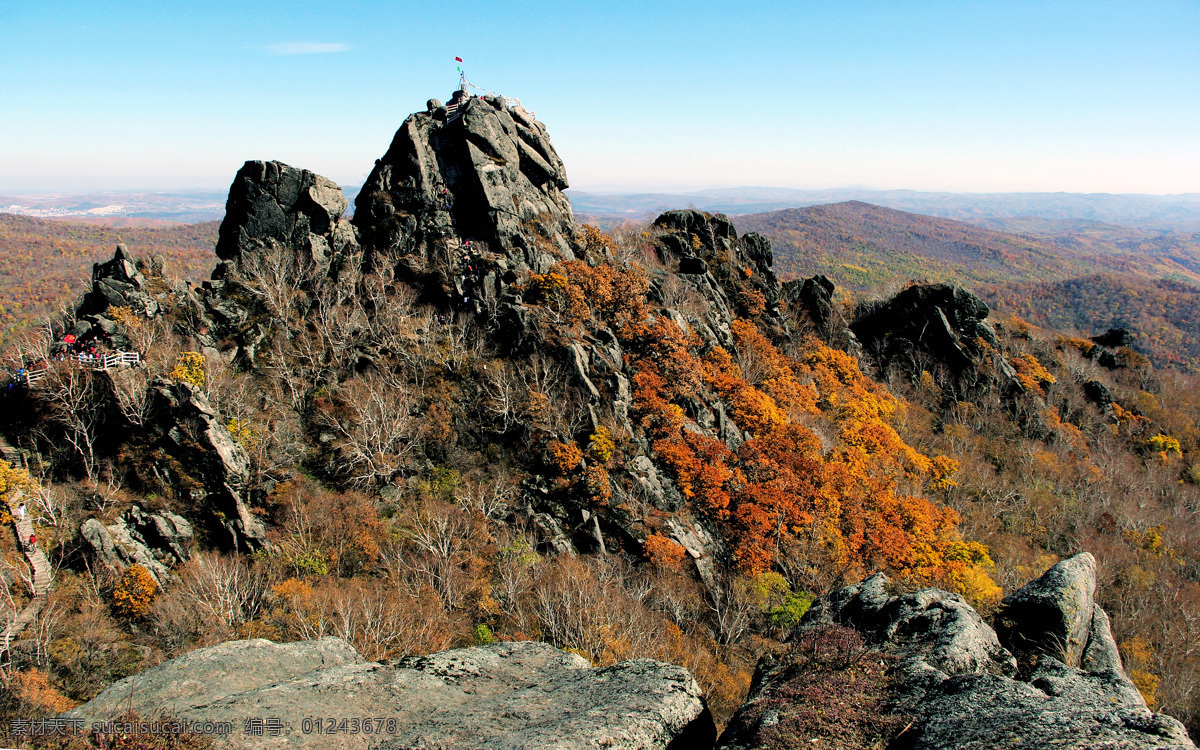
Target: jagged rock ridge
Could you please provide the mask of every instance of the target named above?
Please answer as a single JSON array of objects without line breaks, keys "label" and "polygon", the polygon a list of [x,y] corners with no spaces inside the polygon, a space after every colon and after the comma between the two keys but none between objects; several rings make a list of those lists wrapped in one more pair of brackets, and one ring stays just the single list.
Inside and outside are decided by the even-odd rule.
[{"label": "jagged rock ridge", "polygon": [[511,106],[502,96],[470,97],[462,89],[452,98],[453,116],[436,100],[430,100],[426,112],[411,114],[397,132],[387,153],[379,160],[357,196],[354,221],[365,247],[370,249],[369,261],[377,265],[399,260],[407,274],[422,274],[429,263],[463,250],[465,242],[483,243],[493,251],[507,255],[517,266],[544,272],[556,260],[573,258],[572,241],[576,229],[570,205],[562,191],[568,187],[566,173],[543,125],[518,103]]}]

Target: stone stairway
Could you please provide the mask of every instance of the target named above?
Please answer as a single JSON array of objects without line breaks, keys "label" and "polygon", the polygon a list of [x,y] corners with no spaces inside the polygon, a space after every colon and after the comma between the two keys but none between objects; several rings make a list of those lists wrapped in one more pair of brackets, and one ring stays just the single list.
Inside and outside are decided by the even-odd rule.
[{"label": "stone stairway", "polygon": [[22,467],[21,455],[19,451],[8,443],[4,436],[0,434],[0,458],[8,462],[15,467]]},{"label": "stone stairway", "polygon": [[52,584],[53,572],[50,562],[40,547],[29,543],[30,537],[36,533],[29,512],[24,520],[17,518],[16,509],[23,500],[23,494],[18,490],[11,499],[9,512],[12,516],[12,525],[17,535],[18,543],[33,571],[33,595],[30,601],[5,628],[0,637],[0,658],[8,652],[12,639],[18,635],[35,619],[46,602]]}]

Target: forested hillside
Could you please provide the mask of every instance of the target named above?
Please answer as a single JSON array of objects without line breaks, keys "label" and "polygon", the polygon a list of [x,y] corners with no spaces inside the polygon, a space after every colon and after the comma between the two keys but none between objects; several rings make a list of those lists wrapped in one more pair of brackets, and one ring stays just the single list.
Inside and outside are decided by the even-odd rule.
[{"label": "forested hillside", "polygon": [[1013,282],[979,289],[980,295],[993,307],[1047,328],[1099,333],[1111,328],[1123,328],[1134,334],[1132,345],[1151,359],[1155,366],[1194,369],[1200,364],[1200,287],[1178,281],[1145,279],[1126,275],[1095,274],[1058,282]]},{"label": "forested hillside", "polygon": [[854,201],[733,218],[736,226],[743,232],[758,232],[772,240],[778,272],[797,276],[826,275],[840,287],[861,290],[876,285],[918,279],[974,285],[1020,279],[1063,279],[1085,271],[1085,267],[1043,242],[981,228],[956,221],[919,215]]},{"label": "forested hillside", "polygon": [[214,263],[212,253],[218,222],[152,227],[130,226],[114,227],[91,223],[39,219],[0,213],[0,349],[11,342],[14,333],[33,324],[75,300],[91,273],[92,264],[110,258],[116,243],[125,242],[146,256],[162,254],[173,272],[196,281],[209,277]]},{"label": "forested hillside", "polygon": [[802,276],[823,273],[852,297],[861,298],[892,292],[906,281],[917,279],[961,284],[977,292],[1000,312],[1015,314],[1037,324],[1092,336],[1116,326],[1134,333],[1133,348],[1152,359],[1156,366],[1192,368],[1200,364],[1200,323],[1196,313],[1200,286],[1200,243],[1196,235],[1116,226],[1086,221],[1055,221],[1028,218],[978,220],[981,226],[902,212],[861,203],[851,202],[735,218],[737,225],[747,231],[759,231],[773,240],[777,268]]}]

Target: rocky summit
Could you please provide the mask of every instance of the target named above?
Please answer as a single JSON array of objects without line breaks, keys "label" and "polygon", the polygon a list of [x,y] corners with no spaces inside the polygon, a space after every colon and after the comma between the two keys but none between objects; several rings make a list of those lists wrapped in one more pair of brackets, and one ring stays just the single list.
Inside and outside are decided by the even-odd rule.
[{"label": "rocky summit", "polygon": [[[517,748],[711,748],[716,731],[696,683],[685,669],[643,658],[593,670],[583,658],[538,642],[510,643],[442,652],[389,664],[366,662],[344,640],[326,638],[315,641],[279,645],[262,639],[230,642],[193,652],[114,684],[94,699],[64,715],[90,722],[109,720],[131,710],[143,717],[163,715],[193,722],[231,722],[233,733],[214,738],[219,746],[242,748]],[[245,716],[277,718],[280,731],[257,736],[242,731]],[[331,717],[380,718],[379,726],[353,732],[324,723]]]},{"label": "rocky summit", "polygon": [[[851,628],[889,664],[889,696],[880,706],[897,714],[897,736],[890,746],[912,750],[967,750],[1068,748],[1185,749],[1195,748],[1179,721],[1152,711],[1124,672],[1105,612],[1091,600],[1096,586],[1094,557],[1085,552],[1058,564],[1005,600],[994,630],[957,594],[930,588],[909,594],[891,594],[891,581],[881,573],[818,600],[805,616],[792,640],[834,625]],[[801,725],[802,713],[824,708],[833,714],[839,708],[790,703],[780,699],[796,676],[787,661],[768,657],[761,662],[747,701],[724,732],[718,747],[741,750],[770,746],[763,740],[775,730]]]},{"label": "rocky summit", "polygon": [[396,134],[389,149],[377,163],[356,198],[354,221],[365,246],[371,248],[373,264],[404,258],[408,270],[419,274],[430,263],[469,243],[513,257],[517,264],[543,273],[558,257],[571,258],[575,224],[570,205],[562,191],[568,187],[565,169],[543,125],[517,101],[498,96],[474,97],[459,89],[445,107],[436,99],[428,101],[427,111],[409,116]]}]

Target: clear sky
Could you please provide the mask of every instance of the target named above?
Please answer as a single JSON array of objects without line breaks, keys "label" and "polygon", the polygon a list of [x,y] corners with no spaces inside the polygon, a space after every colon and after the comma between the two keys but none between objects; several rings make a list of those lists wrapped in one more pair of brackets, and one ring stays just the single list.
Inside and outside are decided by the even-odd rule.
[{"label": "clear sky", "polygon": [[278,159],[352,185],[361,182],[404,118],[432,96],[445,99],[456,85],[455,56],[461,56],[473,83],[518,98],[547,125],[576,190],[655,191],[748,185],[811,188],[854,186],[961,191],[1200,192],[1200,3],[1196,0],[871,2],[864,0],[769,3],[622,0],[598,2],[309,2],[97,0],[0,0],[0,192],[122,189],[225,188],[244,159]]}]

